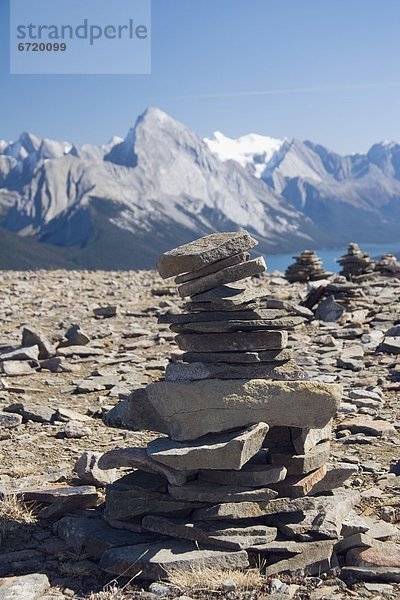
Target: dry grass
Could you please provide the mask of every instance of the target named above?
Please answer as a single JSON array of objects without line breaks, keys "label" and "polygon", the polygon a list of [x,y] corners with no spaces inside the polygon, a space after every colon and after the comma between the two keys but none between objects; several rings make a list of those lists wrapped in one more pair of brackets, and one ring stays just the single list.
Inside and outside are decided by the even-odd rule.
[{"label": "dry grass", "polygon": [[218,591],[224,589],[224,584],[229,581],[234,586],[236,590],[245,591],[255,590],[261,588],[266,582],[265,578],[258,569],[250,569],[245,571],[235,570],[225,570],[209,567],[203,567],[199,566],[188,570],[171,570],[168,574],[168,579],[170,583],[184,591],[205,590],[213,590]]},{"label": "dry grass", "polygon": [[34,504],[27,504],[13,495],[9,495],[2,500],[0,500],[0,535],[5,538],[16,532],[22,525],[32,524],[36,522],[36,516],[34,510]]}]

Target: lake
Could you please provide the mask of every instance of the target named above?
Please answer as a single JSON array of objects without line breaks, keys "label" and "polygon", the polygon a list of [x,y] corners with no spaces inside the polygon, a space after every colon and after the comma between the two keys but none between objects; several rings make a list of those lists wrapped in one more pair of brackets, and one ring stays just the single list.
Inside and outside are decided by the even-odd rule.
[{"label": "lake", "polygon": [[[316,252],[323,262],[324,267],[328,271],[338,272],[342,267],[335,261],[347,252],[347,247],[340,247],[338,248],[324,249],[316,250]],[[368,253],[370,256],[375,258],[388,253],[399,255],[400,253],[400,242],[392,242],[394,243],[382,244],[360,244],[361,250]],[[289,254],[284,254],[268,255],[265,257],[269,272],[276,270],[283,271],[287,268],[288,265],[294,263],[293,256],[298,253],[293,252]]]}]

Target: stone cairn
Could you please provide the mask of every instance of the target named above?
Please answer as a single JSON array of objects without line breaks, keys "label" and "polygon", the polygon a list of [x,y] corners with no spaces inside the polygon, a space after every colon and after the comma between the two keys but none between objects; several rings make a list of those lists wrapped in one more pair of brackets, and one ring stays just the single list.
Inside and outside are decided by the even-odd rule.
[{"label": "stone cairn", "polygon": [[295,262],[287,267],[285,274],[286,279],[291,283],[298,282],[316,281],[327,277],[332,274],[325,272],[320,258],[314,251],[304,250],[300,255],[294,256]]},{"label": "stone cairn", "polygon": [[340,274],[344,276],[351,281],[361,281],[367,279],[374,271],[375,264],[368,254],[362,252],[358,244],[356,243],[350,243],[346,254],[344,255],[337,261],[342,267]]},{"label": "stone cairn", "polygon": [[163,314],[160,320],[170,325],[182,354],[167,366],[165,379],[138,390],[109,412],[108,422],[132,429],[146,429],[166,434],[149,443],[147,447],[119,448],[106,453],[99,459],[99,467],[105,469],[124,467],[132,471],[107,487],[105,517],[111,527],[137,532],[137,543],[107,550],[101,556],[100,567],[111,574],[156,579],[175,569],[189,569],[199,567],[244,568],[254,561],[264,561],[266,575],[302,569],[316,574],[331,568],[336,546],[341,538],[342,523],[357,500],[357,493],[339,488],[355,469],[349,464],[328,465],[332,419],[340,404],[342,389],[340,385],[308,381],[303,371],[297,367],[287,346],[288,330],[296,326],[300,317],[288,316],[284,309],[259,309],[262,290],[229,284],[262,272],[266,269],[264,258],[249,259],[248,251],[257,244],[246,231],[210,235],[165,253],[157,264],[162,278],[176,277],[180,297],[190,297],[182,314]]},{"label": "stone cairn", "polygon": [[377,262],[375,267],[375,271],[376,271],[382,275],[388,277],[400,277],[400,261],[392,254],[384,254]]}]

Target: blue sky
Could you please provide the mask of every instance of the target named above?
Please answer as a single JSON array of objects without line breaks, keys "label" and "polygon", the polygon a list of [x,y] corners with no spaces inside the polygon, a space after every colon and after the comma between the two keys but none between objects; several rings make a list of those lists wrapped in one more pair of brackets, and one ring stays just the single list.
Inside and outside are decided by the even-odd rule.
[{"label": "blue sky", "polygon": [[217,129],[232,137],[252,132],[279,137],[287,136],[314,140],[342,153],[367,150],[372,143],[385,139],[400,140],[400,35],[400,0],[152,0],[152,75],[78,75],[9,75],[8,32],[8,0],[0,0],[0,95],[1,123],[0,138],[14,139],[25,129],[43,137],[66,139],[76,143],[104,143],[114,134],[123,135],[147,106],[158,106],[203,136],[209,135]]}]

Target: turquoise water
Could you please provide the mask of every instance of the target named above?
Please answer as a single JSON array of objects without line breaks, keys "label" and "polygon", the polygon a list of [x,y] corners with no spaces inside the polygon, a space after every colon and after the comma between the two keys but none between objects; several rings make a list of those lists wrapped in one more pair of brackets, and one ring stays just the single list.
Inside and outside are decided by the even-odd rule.
[{"label": "turquoise water", "polygon": [[[323,265],[327,271],[338,272],[341,267],[337,264],[336,260],[346,253],[348,247],[341,247],[337,248],[316,250],[316,252],[323,262]],[[370,256],[375,258],[388,253],[399,255],[400,253],[400,242],[395,243],[381,244],[360,244],[361,250],[368,253]],[[284,254],[268,255],[265,257],[269,272],[276,270],[284,271],[288,265],[294,263],[293,256],[298,253],[294,252],[290,254]]]}]

